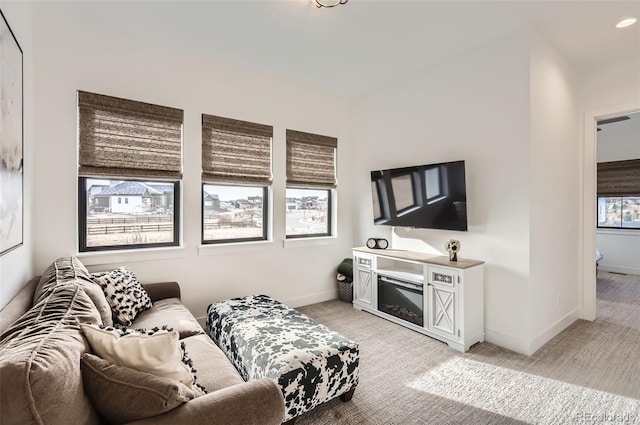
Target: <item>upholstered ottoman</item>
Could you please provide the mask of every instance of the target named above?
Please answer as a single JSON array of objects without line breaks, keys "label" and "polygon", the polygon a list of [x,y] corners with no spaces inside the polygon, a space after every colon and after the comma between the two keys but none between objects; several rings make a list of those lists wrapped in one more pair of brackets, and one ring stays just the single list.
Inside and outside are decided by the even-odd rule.
[{"label": "upholstered ottoman", "polygon": [[292,424],[296,417],[327,401],[339,396],[345,401],[349,401],[358,382],[359,364],[359,349],[357,344],[338,333],[333,331],[295,310],[265,295],[232,299],[212,304],[208,308],[206,325],[211,338],[226,354],[246,381],[268,377],[275,380],[283,392],[286,408],[285,422]]}]

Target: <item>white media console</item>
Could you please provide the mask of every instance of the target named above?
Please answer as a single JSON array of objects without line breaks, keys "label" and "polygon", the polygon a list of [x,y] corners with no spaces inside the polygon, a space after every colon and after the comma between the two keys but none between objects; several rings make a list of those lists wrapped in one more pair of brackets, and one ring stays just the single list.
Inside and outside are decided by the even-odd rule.
[{"label": "white media console", "polygon": [[353,276],[354,308],[369,312],[444,342],[454,349],[465,352],[475,343],[484,341],[484,308],[483,261],[464,259],[450,262],[447,256],[432,256],[422,253],[390,249],[384,250],[359,247],[353,249]]}]

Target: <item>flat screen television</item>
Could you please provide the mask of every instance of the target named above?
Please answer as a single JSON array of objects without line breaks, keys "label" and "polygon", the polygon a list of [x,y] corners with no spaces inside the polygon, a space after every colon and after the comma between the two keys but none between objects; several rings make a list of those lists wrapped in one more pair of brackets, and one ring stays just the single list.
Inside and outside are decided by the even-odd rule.
[{"label": "flat screen television", "polygon": [[467,231],[467,220],[465,166],[465,161],[450,162],[372,171],[371,176],[371,182],[374,218],[374,223],[380,225],[463,231]]}]

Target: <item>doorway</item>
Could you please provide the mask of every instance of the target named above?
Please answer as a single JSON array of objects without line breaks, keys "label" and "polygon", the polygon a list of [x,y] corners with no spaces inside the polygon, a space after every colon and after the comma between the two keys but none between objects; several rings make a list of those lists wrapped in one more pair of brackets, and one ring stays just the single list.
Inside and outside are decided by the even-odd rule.
[{"label": "doorway", "polygon": [[597,202],[596,187],[597,175],[596,171],[597,157],[597,122],[640,112],[640,104],[634,104],[585,113],[582,173],[582,220],[581,224],[582,230],[581,234],[583,251],[581,257],[582,307],[580,318],[593,321],[596,317],[596,265],[595,261],[596,245],[596,208]]}]

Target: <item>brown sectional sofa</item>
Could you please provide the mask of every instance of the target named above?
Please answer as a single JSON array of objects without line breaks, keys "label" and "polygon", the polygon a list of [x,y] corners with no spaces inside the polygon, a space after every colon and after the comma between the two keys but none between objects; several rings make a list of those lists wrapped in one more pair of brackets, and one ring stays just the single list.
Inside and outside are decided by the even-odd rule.
[{"label": "brown sectional sofa", "polygon": [[[90,351],[90,347],[80,328],[81,323],[102,325],[104,317],[104,300],[100,299],[101,291],[96,291],[85,268],[73,256],[57,260],[40,278],[32,279],[0,313],[0,425],[27,424],[66,425],[100,424],[105,423],[92,403],[93,395],[85,392],[80,364],[81,355]],[[128,423],[137,425],[188,424],[260,425],[281,424],[285,413],[282,393],[273,380],[265,379],[244,382],[222,351],[207,336],[193,316],[180,301],[180,288],[176,282],[144,285],[153,302],[153,307],[139,315],[130,328],[151,328],[166,325],[177,330],[197,373],[197,382],[207,390],[207,394],[192,399],[165,413]],[[145,404],[134,406],[144,415]]]}]

